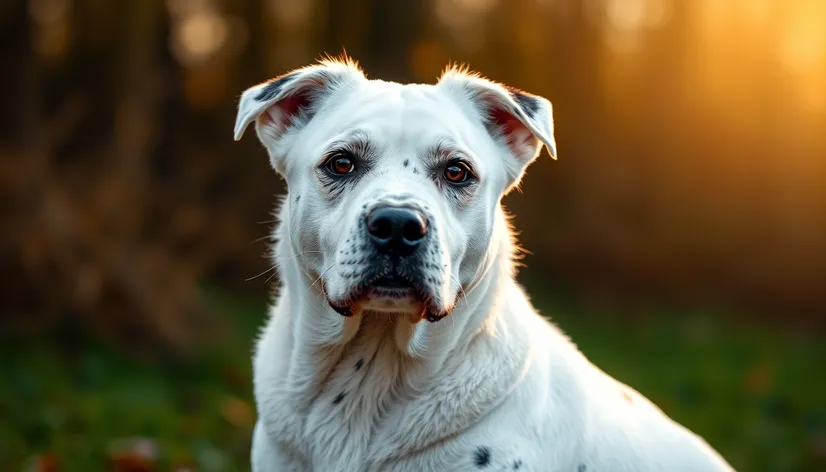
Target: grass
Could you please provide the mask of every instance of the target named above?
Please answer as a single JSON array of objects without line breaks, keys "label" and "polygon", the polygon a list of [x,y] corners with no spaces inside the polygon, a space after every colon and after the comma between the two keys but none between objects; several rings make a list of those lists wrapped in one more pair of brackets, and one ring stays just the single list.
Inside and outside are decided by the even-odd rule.
[{"label": "grass", "polygon": [[[56,460],[65,472],[107,470],[113,459],[122,461],[131,438],[148,438],[157,450],[157,462],[152,470],[183,470],[185,466],[204,472],[249,470],[248,453],[254,414],[251,397],[250,342],[264,314],[263,304],[221,299],[220,305],[231,325],[220,345],[200,352],[195,361],[177,364],[137,361],[95,343],[77,342],[71,350],[49,338],[6,342],[0,349],[0,470],[19,470],[36,455]],[[630,322],[596,310],[564,307],[547,300],[534,300],[544,314],[550,315],[596,365],[655,401],[667,414],[702,435],[740,471],[826,471],[826,343],[816,335],[735,322],[709,313],[676,315],[651,312]]]}]

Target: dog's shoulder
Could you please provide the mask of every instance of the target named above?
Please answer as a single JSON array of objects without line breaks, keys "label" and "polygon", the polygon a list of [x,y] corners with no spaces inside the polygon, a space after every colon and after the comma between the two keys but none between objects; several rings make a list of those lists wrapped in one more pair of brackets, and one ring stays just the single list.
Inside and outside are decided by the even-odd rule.
[{"label": "dog's shoulder", "polygon": [[642,394],[607,374],[593,364],[577,351],[574,360],[577,367],[573,369],[576,379],[570,383],[577,388],[567,393],[579,395],[579,412],[572,424],[579,428],[577,449],[579,456],[576,461],[582,468],[577,470],[605,470],[635,472],[668,470],[692,472],[731,471],[730,466],[701,438],[672,419]]},{"label": "dog's shoulder", "polygon": [[595,384],[590,396],[590,413],[586,424],[584,453],[601,470],[634,471],[654,471],[667,470],[701,472],[710,471],[731,471],[730,467],[704,440],[664,414],[660,409],[639,393],[602,373],[606,377],[603,381]]},{"label": "dog's shoulder", "polygon": [[484,446],[497,455],[507,457],[510,450],[518,451],[523,470],[572,470],[576,471],[605,470],[632,472],[666,470],[695,471],[730,471],[730,467],[704,440],[670,418],[643,395],[607,374],[591,363],[559,328],[546,319],[537,315],[529,305],[521,306],[517,300],[513,318],[524,339],[530,344],[531,366],[501,407],[479,427],[484,432],[479,437]]}]

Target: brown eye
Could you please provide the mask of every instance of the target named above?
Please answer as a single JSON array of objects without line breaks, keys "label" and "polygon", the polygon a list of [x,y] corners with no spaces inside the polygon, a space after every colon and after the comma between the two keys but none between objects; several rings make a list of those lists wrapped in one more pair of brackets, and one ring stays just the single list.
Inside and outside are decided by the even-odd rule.
[{"label": "brown eye", "polygon": [[470,175],[470,171],[467,165],[462,162],[454,162],[447,166],[444,171],[444,176],[447,181],[454,184],[458,184],[466,182]]},{"label": "brown eye", "polygon": [[327,167],[332,173],[339,175],[349,174],[354,170],[355,166],[351,157],[345,153],[337,153],[328,160]]}]

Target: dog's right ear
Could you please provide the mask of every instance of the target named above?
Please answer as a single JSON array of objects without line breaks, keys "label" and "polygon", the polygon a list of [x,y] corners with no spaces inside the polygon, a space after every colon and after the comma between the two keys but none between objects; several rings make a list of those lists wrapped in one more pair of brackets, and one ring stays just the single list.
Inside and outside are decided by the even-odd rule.
[{"label": "dog's right ear", "polygon": [[509,177],[505,193],[518,186],[527,166],[537,158],[543,146],[547,148],[549,155],[556,160],[556,150],[552,106],[547,99],[496,83],[470,71],[466,67],[451,66],[444,73],[436,86],[447,90],[450,96],[464,106],[474,119],[480,120],[491,137],[506,151],[504,163]]},{"label": "dog's right ear", "polygon": [[236,141],[240,140],[248,126],[254,122],[257,136],[268,151],[273,168],[282,173],[284,169],[283,157],[287,150],[281,145],[290,132],[299,129],[308,123],[319,108],[324,99],[342,87],[366,78],[354,62],[347,60],[324,60],[320,64],[305,67],[249,88],[241,95],[234,130],[234,137]]}]

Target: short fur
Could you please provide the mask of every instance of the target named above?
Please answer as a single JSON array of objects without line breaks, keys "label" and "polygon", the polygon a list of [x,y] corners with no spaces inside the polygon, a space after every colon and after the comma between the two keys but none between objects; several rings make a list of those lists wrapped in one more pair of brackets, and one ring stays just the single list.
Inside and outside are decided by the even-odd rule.
[{"label": "short fur", "polygon": [[[702,439],[675,423],[646,399],[593,366],[560,331],[538,314],[514,279],[514,242],[500,199],[515,186],[543,146],[556,156],[551,107],[547,100],[493,82],[459,68],[450,68],[436,85],[406,85],[370,80],[350,61],[325,61],[251,88],[241,96],[235,134],[237,140],[252,123],[275,168],[288,182],[288,194],[278,211],[274,255],[281,286],[254,355],[254,388],[259,417],[254,433],[251,462],[255,472],[310,471],[455,471],[502,470],[580,472],[723,471],[732,469]],[[428,217],[428,238],[415,262],[421,298],[400,300],[363,296],[370,282],[365,274],[389,270],[371,251],[364,229],[365,215],[378,204],[405,204]],[[457,156],[472,164],[475,179],[467,186],[453,186],[441,180],[440,167]],[[343,148],[357,156],[358,167],[346,178],[331,176],[323,168],[325,157]]]}]

